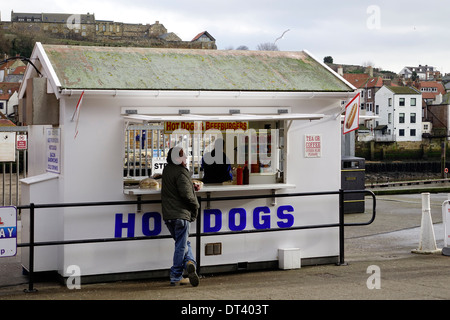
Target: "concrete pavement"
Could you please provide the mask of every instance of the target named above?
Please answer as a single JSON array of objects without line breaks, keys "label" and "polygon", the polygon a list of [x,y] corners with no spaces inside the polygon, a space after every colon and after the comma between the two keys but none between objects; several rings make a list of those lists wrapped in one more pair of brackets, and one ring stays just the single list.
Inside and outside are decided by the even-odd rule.
[{"label": "concrete pavement", "polygon": [[[352,299],[384,300],[389,299],[450,299],[450,258],[439,254],[431,255],[414,254],[410,251],[417,248],[420,238],[421,208],[421,194],[409,194],[407,195],[385,195],[377,197],[377,218],[371,226],[345,227],[345,256],[346,266],[326,265],[305,267],[295,270],[279,270],[242,272],[202,276],[200,285],[195,288],[190,286],[170,287],[167,279],[152,279],[140,281],[122,281],[110,283],[85,284],[78,290],[71,290],[55,281],[36,282],[37,293],[24,293],[23,289],[27,288],[27,278],[21,275],[20,256],[0,259],[0,300],[85,300],[135,300],[139,299],[160,300],[172,299],[179,300],[248,300]],[[441,208],[442,202],[448,198],[447,193],[431,194],[431,211],[438,248],[443,246],[443,230]],[[345,216],[346,222],[367,221],[371,215],[366,214],[349,214]],[[368,197],[366,209],[372,208]],[[179,308],[188,305],[182,304]]]}]

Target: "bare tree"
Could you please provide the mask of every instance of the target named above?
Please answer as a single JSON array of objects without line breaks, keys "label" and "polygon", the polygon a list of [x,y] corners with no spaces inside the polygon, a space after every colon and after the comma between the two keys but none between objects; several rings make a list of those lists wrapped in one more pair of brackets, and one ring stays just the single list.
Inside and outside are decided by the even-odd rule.
[{"label": "bare tree", "polygon": [[237,50],[249,50],[248,46],[244,45],[240,45],[240,46],[235,49]]},{"label": "bare tree", "polygon": [[279,49],[276,44],[269,42],[264,43],[258,44],[257,49],[257,50],[264,51],[279,51]]},{"label": "bare tree", "polygon": [[365,61],[362,63],[363,68],[364,67],[369,67],[369,66],[373,67],[375,66],[374,62],[373,62],[369,60]]}]

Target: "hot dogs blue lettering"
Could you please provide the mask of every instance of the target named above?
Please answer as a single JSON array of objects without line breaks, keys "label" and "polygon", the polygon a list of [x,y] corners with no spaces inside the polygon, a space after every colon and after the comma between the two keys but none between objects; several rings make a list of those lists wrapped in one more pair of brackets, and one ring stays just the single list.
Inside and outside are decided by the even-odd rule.
[{"label": "hot dogs blue lettering", "polygon": [[[228,211],[228,229],[232,231],[238,231],[245,230],[250,222],[256,230],[275,228],[273,227],[284,228],[288,228],[294,225],[294,208],[290,205],[283,205],[274,210],[266,206],[257,207],[252,210],[251,221],[247,221],[247,210],[243,208],[233,208]],[[134,237],[136,233],[136,213],[128,213],[125,219],[124,213],[116,213],[115,220],[115,238],[128,237]],[[219,232],[226,227],[223,226],[223,217],[225,213],[220,209],[205,209],[203,212],[203,233]],[[162,215],[158,212],[147,212],[142,215],[142,234],[146,236],[151,236],[160,235],[162,228]],[[276,226],[272,225],[271,218],[271,214],[275,214],[277,219]]]},{"label": "hot dogs blue lettering", "polygon": [[[150,236],[159,235],[161,231],[162,225],[162,221],[161,214],[157,212],[148,212],[143,214],[142,219],[142,234],[146,236]],[[122,230],[125,229],[127,230],[127,237],[135,237],[135,213],[128,213],[127,223],[123,221],[123,213],[117,213],[115,219],[115,238],[122,238]],[[153,222],[153,227],[151,227],[151,219]]]}]

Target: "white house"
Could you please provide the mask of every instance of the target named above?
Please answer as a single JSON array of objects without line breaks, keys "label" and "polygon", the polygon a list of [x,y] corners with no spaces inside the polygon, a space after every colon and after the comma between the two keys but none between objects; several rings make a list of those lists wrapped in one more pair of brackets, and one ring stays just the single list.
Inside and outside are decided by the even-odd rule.
[{"label": "white house", "polygon": [[375,100],[376,104],[379,109],[379,118],[377,121],[375,136],[375,141],[420,141],[422,138],[422,95],[420,91],[412,87],[383,86],[376,94]]},{"label": "white house", "polygon": [[406,79],[408,79],[412,77],[412,73],[413,73],[411,69],[413,68],[410,67],[404,67],[399,73],[399,75]]},{"label": "white house", "polygon": [[406,79],[410,79],[412,76],[414,72],[415,72],[419,79],[422,80],[431,80],[436,78],[436,76],[440,74],[440,72],[436,70],[436,68],[432,66],[424,65],[426,66],[420,65],[418,67],[414,67],[408,66],[404,67],[399,73],[399,75]]},{"label": "white house", "polygon": [[[5,84],[4,86],[0,86],[0,112],[7,116],[10,116],[14,114],[14,106],[18,106],[18,94],[16,89],[11,87],[8,87],[9,84]],[[6,88],[6,90],[4,89],[2,88]]]}]

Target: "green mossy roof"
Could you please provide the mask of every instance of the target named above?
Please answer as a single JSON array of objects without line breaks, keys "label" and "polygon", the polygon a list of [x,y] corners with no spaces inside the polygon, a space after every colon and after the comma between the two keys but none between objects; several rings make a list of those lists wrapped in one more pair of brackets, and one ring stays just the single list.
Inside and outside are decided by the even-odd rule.
[{"label": "green mossy roof", "polygon": [[413,94],[417,95],[422,93],[416,89],[412,87],[394,86],[388,86],[389,89],[396,94]]},{"label": "green mossy roof", "polygon": [[129,90],[196,90],[233,91],[290,91],[333,92],[353,91],[350,87],[305,52],[206,50],[117,47],[97,47],[42,45],[54,69],[63,89],[106,89]]}]

